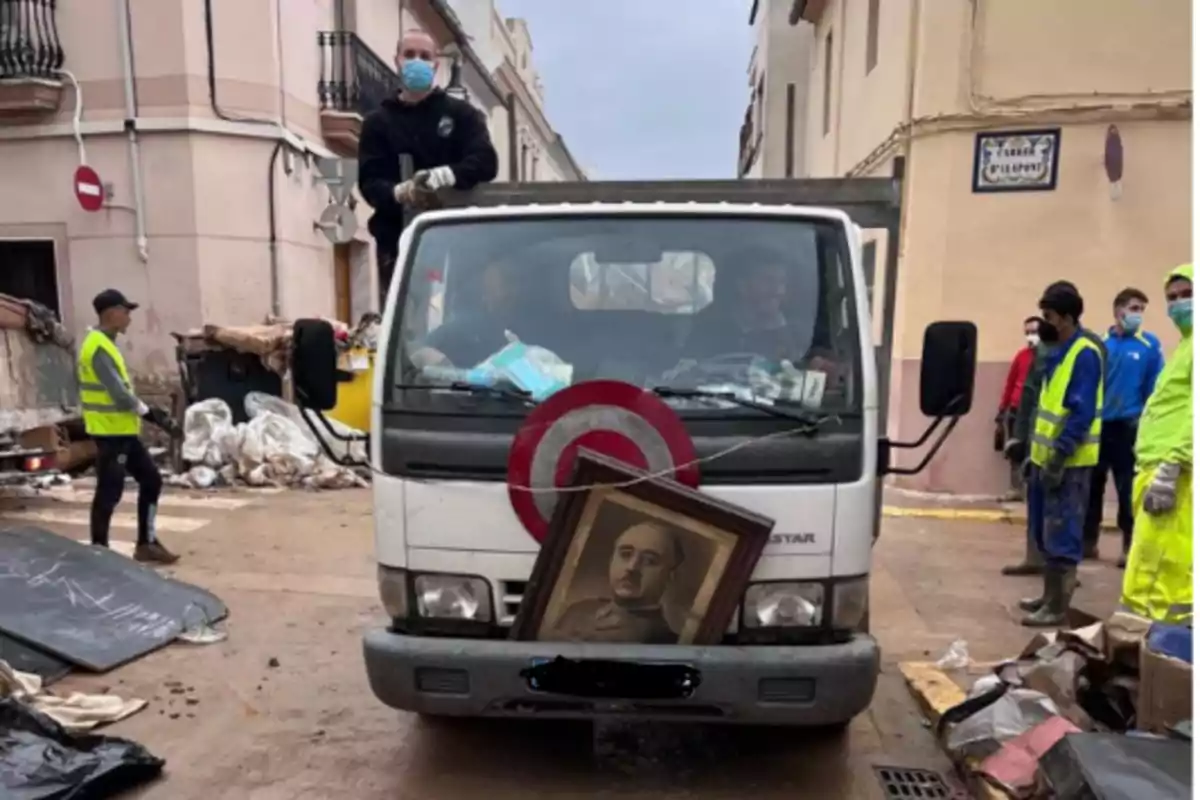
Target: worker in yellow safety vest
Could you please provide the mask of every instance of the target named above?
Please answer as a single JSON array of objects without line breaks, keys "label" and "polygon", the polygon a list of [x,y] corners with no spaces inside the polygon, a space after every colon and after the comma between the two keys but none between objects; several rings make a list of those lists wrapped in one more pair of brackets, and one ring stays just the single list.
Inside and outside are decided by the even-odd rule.
[{"label": "worker in yellow safety vest", "polygon": [[97,445],[96,488],[90,515],[91,543],[108,548],[111,518],[123,495],[127,471],[138,483],[136,560],[167,565],[179,559],[159,542],[155,533],[155,518],[163,481],[156,464],[139,438],[143,418],[174,434],[178,433],[177,427],[167,414],[142,402],[135,394],[123,356],[116,344],[117,337],[129,328],[131,311],[138,307],[117,290],[109,289],[97,294],[92,304],[99,318],[97,326],[89,329],[79,349],[77,366],[82,414],[86,430]]},{"label": "worker in yellow safety vest", "polygon": [[1076,569],[1083,556],[1083,528],[1093,470],[1099,460],[1103,390],[1103,358],[1099,347],[1080,327],[1084,301],[1075,289],[1059,283],[1049,286],[1038,303],[1043,316],[1038,335],[1050,348],[1046,355],[1039,398],[1030,441],[1029,462],[1030,524],[1034,540],[1045,563],[1041,596],[1020,600],[1021,609],[1028,613],[1021,624],[1032,627],[1056,627],[1064,624],[1076,584]]},{"label": "worker in yellow safety vest", "polygon": [[1156,621],[1191,625],[1193,598],[1193,387],[1193,264],[1185,264],[1168,273],[1165,289],[1168,315],[1183,337],[1161,373],[1141,417],[1135,448],[1137,474],[1134,483],[1135,515],[1132,546],[1124,575],[1121,606],[1128,611]]}]

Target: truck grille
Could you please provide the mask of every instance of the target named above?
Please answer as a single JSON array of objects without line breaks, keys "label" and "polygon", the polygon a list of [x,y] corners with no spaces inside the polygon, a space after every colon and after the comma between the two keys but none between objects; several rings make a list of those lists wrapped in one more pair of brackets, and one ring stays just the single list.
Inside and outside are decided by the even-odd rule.
[{"label": "truck grille", "polygon": [[527,581],[500,581],[500,599],[498,613],[498,623],[504,626],[511,626],[519,610],[520,605],[527,586]]},{"label": "truck grille", "polygon": [[[498,623],[502,626],[511,626],[518,612],[525,592],[527,588],[527,581],[505,580],[499,582]],[[737,623],[741,610],[739,606],[730,622],[727,632],[733,634],[737,633]]]}]

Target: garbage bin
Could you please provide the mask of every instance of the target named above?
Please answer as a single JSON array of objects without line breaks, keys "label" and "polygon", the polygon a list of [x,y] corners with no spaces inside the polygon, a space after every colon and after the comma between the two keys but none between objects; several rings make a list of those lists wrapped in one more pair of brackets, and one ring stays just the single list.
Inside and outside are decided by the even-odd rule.
[{"label": "garbage bin", "polygon": [[365,348],[355,348],[344,354],[339,360],[339,368],[352,375],[350,380],[338,383],[337,401],[335,407],[327,413],[327,417],[364,432],[369,432],[371,427],[371,400],[375,354]]}]

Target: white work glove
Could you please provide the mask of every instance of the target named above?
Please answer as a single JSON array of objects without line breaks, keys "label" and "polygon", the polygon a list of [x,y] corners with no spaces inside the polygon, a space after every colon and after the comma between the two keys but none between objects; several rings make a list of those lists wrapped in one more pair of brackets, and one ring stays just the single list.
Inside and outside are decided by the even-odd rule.
[{"label": "white work glove", "polygon": [[1143,500],[1143,507],[1146,512],[1153,515],[1166,513],[1175,507],[1177,500],[1177,483],[1181,470],[1180,464],[1164,463],[1157,468]]},{"label": "white work glove", "polygon": [[395,200],[398,204],[405,205],[410,205],[419,189],[414,180],[409,179],[396,185],[393,190],[393,195]]},{"label": "white work glove", "polygon": [[426,188],[432,191],[436,191],[454,186],[456,182],[456,177],[450,167],[446,166],[440,166],[428,171],[426,176],[425,183]]}]

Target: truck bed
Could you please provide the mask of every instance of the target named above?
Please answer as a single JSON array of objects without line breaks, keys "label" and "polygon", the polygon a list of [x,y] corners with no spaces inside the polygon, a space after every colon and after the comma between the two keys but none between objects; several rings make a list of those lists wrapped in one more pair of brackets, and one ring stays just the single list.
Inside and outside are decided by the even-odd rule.
[{"label": "truck bed", "polygon": [[74,347],[62,326],[19,299],[0,294],[0,431],[23,431],[60,422],[79,416]]}]

